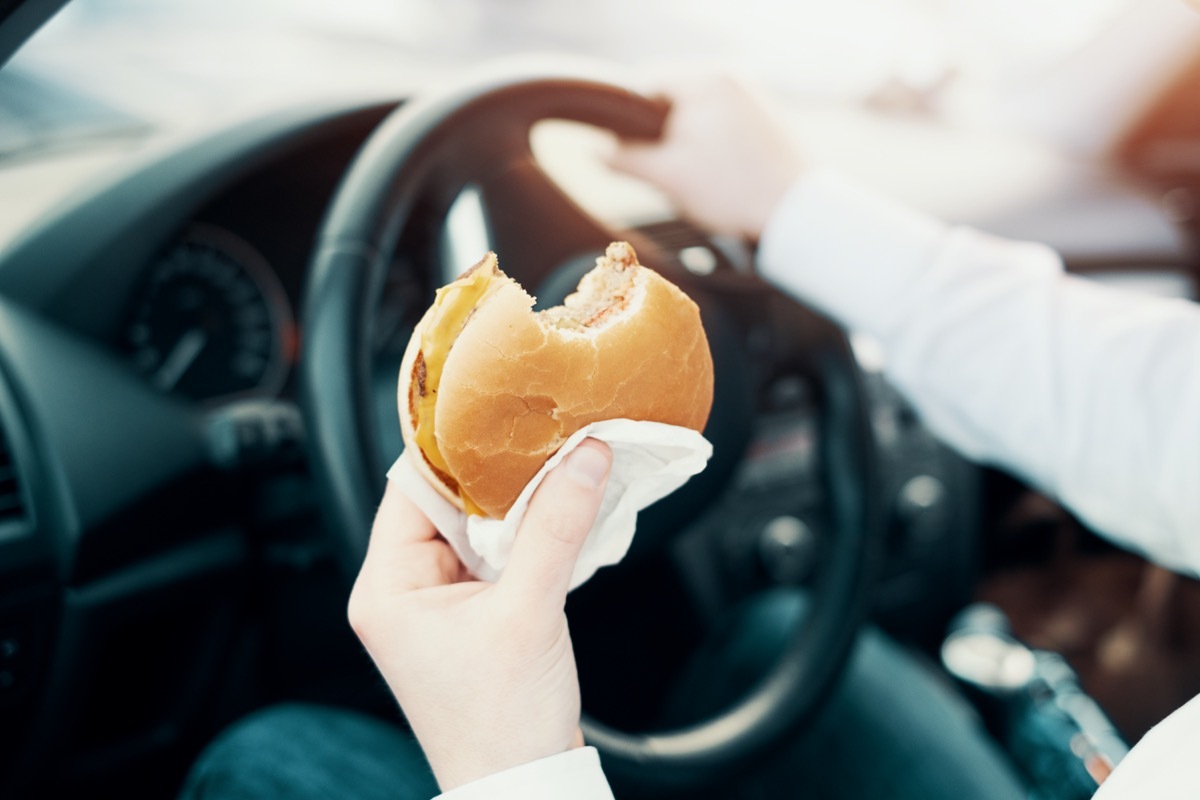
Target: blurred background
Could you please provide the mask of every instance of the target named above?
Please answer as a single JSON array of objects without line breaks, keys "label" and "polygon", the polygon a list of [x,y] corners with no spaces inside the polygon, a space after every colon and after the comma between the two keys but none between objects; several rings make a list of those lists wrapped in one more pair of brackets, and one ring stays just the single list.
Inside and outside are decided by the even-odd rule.
[{"label": "blurred background", "polygon": [[[0,77],[0,242],[96,171],[149,143],[301,102],[327,98],[401,96],[499,57],[522,55],[593,57],[616,63],[651,90],[662,76],[683,70],[738,71],[790,100],[809,151],[938,214],[975,223],[1005,216],[996,206],[1018,206],[1029,199],[1028,175],[1052,176],[1070,162],[1105,156],[1190,57],[1200,36],[1200,16],[1180,0],[1069,0],[1048,4],[1025,0],[847,0],[841,3],[695,0],[501,0],[349,0],[332,5],[314,0],[75,0],[37,34]],[[661,204],[626,187],[626,193],[607,199],[624,216],[663,216]],[[612,218],[604,193],[593,189],[593,212]],[[575,180],[608,185],[591,171]],[[62,167],[18,168],[49,159]],[[962,186],[982,183],[988,192],[963,192]]]},{"label": "blurred background", "polygon": [[[0,76],[0,243],[98,171],[160,139],[187,135],[278,108],[330,98],[398,97],[504,56],[595,57],[618,65],[648,89],[675,71],[740,72],[788,99],[809,152],[936,214],[1015,235],[1046,238],[1029,220],[1064,172],[1106,157],[1191,57],[1200,38],[1200,16],[1180,0],[1069,0],[1048,4],[1026,0],[847,0],[840,3],[696,0],[445,0],[349,0],[334,4],[309,0],[75,0],[39,32]],[[602,218],[651,219],[670,213],[653,194],[592,170],[572,153],[555,158],[555,147],[542,152],[559,181],[589,187],[583,204]],[[1104,249],[1102,230],[1071,233],[1070,247]],[[1022,223],[1009,225],[1010,209],[1021,209]]]},{"label": "blurred background", "polygon": [[1095,86],[1075,85],[1074,92],[1105,94],[1112,106],[1130,70],[1160,69],[1200,27],[1181,3],[1174,0],[1064,0],[1051,4],[1025,0],[806,0],[785,4],[763,0],[732,3],[715,0],[615,0],[611,2],[535,0],[354,0],[333,4],[309,0],[177,0],[80,0],[73,2],[25,49],[17,63],[22,70],[65,82],[117,108],[158,123],[222,113],[243,103],[274,103],[322,92],[406,87],[485,58],[532,52],[587,54],[638,67],[689,65],[746,72],[799,99],[925,106],[960,119],[1034,118],[1038,102],[1081,59]]}]

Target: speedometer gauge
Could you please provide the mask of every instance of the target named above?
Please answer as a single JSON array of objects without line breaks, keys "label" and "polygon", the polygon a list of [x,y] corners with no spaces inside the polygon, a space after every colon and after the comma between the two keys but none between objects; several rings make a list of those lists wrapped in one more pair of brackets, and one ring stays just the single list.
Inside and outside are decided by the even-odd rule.
[{"label": "speedometer gauge", "polygon": [[222,229],[197,225],[172,249],[151,266],[125,330],[125,342],[135,365],[158,389],[204,400],[247,394],[272,394],[281,389],[292,354],[293,331],[290,311],[282,286],[261,255],[243,240]]}]

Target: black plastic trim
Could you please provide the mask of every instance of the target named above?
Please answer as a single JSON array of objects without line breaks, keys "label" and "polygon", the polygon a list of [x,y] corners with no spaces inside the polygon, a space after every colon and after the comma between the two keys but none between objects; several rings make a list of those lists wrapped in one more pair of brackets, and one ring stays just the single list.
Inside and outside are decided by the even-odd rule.
[{"label": "black plastic trim", "polygon": [[338,134],[367,130],[397,102],[389,99],[348,101],[306,105],[199,132],[185,141],[174,141],[151,148],[127,168],[75,196],[54,213],[46,214],[16,239],[0,257],[0,293],[44,314],[54,321],[93,338],[102,338],[125,308],[125,302],[145,266],[166,247],[196,213],[220,193],[251,173]]},{"label": "black plastic trim", "polygon": [[66,4],[67,0],[6,0],[0,3],[0,68],[4,65],[34,34]]}]

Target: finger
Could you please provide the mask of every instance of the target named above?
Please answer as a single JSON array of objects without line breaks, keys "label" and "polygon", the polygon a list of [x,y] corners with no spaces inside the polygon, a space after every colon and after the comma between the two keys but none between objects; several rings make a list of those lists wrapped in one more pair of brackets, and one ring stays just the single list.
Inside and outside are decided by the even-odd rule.
[{"label": "finger", "polygon": [[604,443],[586,438],[564,461],[547,475],[535,493],[518,532],[508,564],[499,581],[502,590],[536,603],[542,603],[562,609],[576,561],[598,512],[607,482],[612,461],[611,450]]},{"label": "finger", "polygon": [[680,164],[681,159],[687,155],[678,153],[675,145],[665,144],[622,143],[605,161],[610,169],[650,184],[666,194],[674,202],[678,202],[680,198],[673,196],[679,182],[678,175],[682,172],[686,174],[687,167]]},{"label": "finger", "polygon": [[374,584],[392,591],[402,591],[453,582],[461,572],[461,565],[450,547],[438,537],[436,529],[420,510],[402,491],[389,482],[375,519],[361,576]]},{"label": "finger", "polygon": [[376,540],[375,532],[381,529],[388,532],[387,536],[379,537],[384,546],[392,547],[407,543],[432,540],[438,535],[434,526],[414,502],[393,482],[389,481],[377,512],[372,531],[371,544],[374,545]]},{"label": "finger", "polygon": [[661,151],[661,145],[656,143],[621,141],[613,152],[606,157],[607,165],[614,170],[637,177],[645,177],[647,173],[647,166],[654,163],[655,158]]}]

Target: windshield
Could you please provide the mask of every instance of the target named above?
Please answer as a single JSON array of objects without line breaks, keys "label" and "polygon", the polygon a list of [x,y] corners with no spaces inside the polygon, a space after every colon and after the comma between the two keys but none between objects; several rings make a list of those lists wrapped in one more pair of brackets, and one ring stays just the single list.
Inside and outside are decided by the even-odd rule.
[{"label": "windshield", "polygon": [[764,0],[339,0],[74,0],[41,31],[0,75],[0,152],[0,159],[53,148],[65,141],[157,129],[185,128],[216,117],[334,94],[404,93],[452,70],[493,57],[530,52],[596,56],[631,66],[700,63],[746,72],[790,94],[811,98],[857,101],[927,93],[951,83],[996,88],[1038,74],[1090,41],[1130,0],[839,0],[800,0],[788,4]]}]

